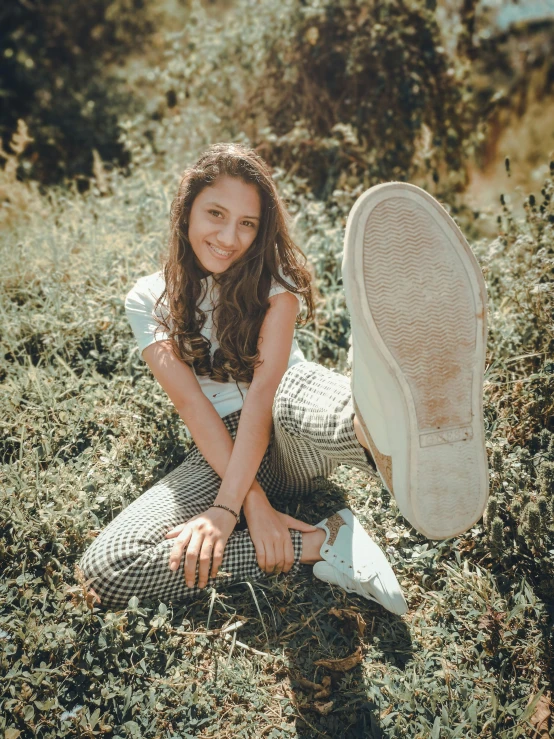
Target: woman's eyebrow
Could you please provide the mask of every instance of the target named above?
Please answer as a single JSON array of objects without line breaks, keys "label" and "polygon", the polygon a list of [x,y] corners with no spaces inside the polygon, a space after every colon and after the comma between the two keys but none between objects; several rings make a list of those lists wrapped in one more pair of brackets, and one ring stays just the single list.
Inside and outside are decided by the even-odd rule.
[{"label": "woman's eyebrow", "polygon": [[[223,206],[215,202],[211,201],[206,203],[206,205],[216,206],[218,208],[226,212],[229,212],[229,210]],[[260,218],[256,216],[243,216],[244,218],[248,218],[252,220],[260,220]]]}]

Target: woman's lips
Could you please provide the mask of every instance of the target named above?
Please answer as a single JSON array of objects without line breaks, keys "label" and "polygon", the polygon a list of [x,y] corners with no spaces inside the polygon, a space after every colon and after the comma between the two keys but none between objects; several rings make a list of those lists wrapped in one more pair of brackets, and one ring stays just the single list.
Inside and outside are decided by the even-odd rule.
[{"label": "woman's lips", "polygon": [[[234,252],[232,251],[223,250],[219,251],[218,248],[207,242],[211,252],[215,257],[221,260],[229,260],[232,256]],[[220,252],[225,252],[223,253]]]}]

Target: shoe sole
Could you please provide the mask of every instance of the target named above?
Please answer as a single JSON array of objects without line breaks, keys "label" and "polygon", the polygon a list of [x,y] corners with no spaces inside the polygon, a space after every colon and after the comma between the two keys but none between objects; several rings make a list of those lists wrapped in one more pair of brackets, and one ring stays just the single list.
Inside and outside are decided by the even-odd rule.
[{"label": "shoe sole", "polygon": [[[355,203],[347,220],[343,264],[343,280],[347,305],[351,315],[354,352],[352,381],[357,413],[384,484],[394,496],[401,512],[415,528],[431,539],[446,539],[465,532],[482,517],[488,497],[488,470],[483,421],[483,378],[485,366],[487,327],[487,294],[482,272],[461,231],[443,207],[422,189],[407,183],[386,183],[367,190]],[[356,385],[356,367],[368,390]],[[368,384],[375,382],[371,399]]]}]

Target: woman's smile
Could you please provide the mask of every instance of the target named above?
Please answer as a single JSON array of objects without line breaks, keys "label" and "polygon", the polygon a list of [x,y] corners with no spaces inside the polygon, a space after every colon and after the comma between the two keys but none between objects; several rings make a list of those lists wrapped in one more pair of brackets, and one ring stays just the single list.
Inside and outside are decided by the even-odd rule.
[{"label": "woman's smile", "polygon": [[209,247],[216,257],[221,259],[226,260],[231,258],[233,254],[233,250],[225,250],[217,247],[209,242],[207,242]]}]

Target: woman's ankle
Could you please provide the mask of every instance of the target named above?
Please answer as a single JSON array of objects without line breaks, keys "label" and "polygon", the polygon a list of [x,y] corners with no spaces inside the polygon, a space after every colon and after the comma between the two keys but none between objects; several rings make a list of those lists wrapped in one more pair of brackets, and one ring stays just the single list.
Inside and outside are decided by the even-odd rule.
[{"label": "woman's ankle", "polygon": [[365,439],[362,429],[361,425],[356,415],[354,415],[353,423],[356,437],[361,446],[369,452],[369,447]]},{"label": "woman's ankle", "polygon": [[320,554],[321,547],[325,539],[325,532],[323,529],[319,529],[315,532],[302,533],[302,554],[300,562],[303,564],[310,564],[312,565],[323,559]]},{"label": "woman's ankle", "polygon": [[356,415],[354,415],[353,423],[356,437],[358,441],[364,450],[367,461],[370,465],[376,469],[376,466],[370,449],[365,438],[361,425]]}]

